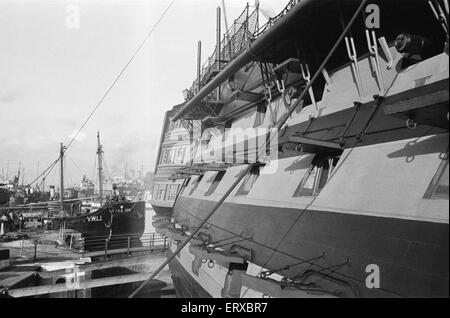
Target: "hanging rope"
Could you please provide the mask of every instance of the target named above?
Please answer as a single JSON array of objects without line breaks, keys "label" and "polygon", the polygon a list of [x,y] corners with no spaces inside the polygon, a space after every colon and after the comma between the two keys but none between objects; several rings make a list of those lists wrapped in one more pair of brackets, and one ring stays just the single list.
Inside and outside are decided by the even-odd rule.
[{"label": "hanging rope", "polygon": [[161,270],[171,262],[192,239],[208,221],[231,193],[234,189],[240,182],[250,171],[253,168],[254,164],[250,164],[245,168],[231,186],[200,223],[198,227],[177,249],[173,254],[141,284],[128,298],[132,298],[143,288],[155,277],[159,274]]},{"label": "hanging rope", "polygon": [[147,34],[146,36],[125,65],[121,70],[112,83],[108,88],[94,108],[88,116],[81,126],[74,135],[68,144],[64,152],[66,152],[70,146],[94,114],[101,105],[110,92],[122,76],[128,67],[135,58],[146,42],[160,23],[167,13],[172,6],[175,1],[176,0],[172,0],[167,7],[155,24]]},{"label": "hanging rope", "polygon": [[30,185],[34,184],[34,183],[47,173],[47,172],[52,170],[55,165],[56,165],[59,160],[59,156],[58,159],[57,159],[53,162],[43,171],[42,172],[39,176],[32,180],[29,184]]},{"label": "hanging rope", "polygon": [[289,270],[294,267],[307,263],[309,263],[309,266],[312,266],[317,260],[325,258],[323,253],[322,255],[303,261],[298,262],[293,264],[287,265],[283,267],[273,270],[269,270],[261,272],[259,273],[260,277],[265,278],[266,278],[274,274],[275,273],[280,273],[278,272]]},{"label": "hanging rope", "polygon": [[86,170],[81,169],[75,161],[70,157],[66,154],[65,157],[69,159],[71,162],[78,170],[80,172],[83,174],[87,173],[84,171]]},{"label": "hanging rope", "polygon": [[[142,48],[148,39],[165,16],[176,0],[172,0],[155,24],[147,34],[132,56],[125,65],[116,77],[112,83],[104,94],[91,112],[81,126],[77,131],[69,142],[64,152],[65,153],[76,138],[103,102],[112,89],[116,84],[131,63]],[[55,161],[48,166],[39,176],[29,183],[31,185],[41,178],[45,173],[48,169],[52,169],[54,165],[59,160],[59,156]]]}]

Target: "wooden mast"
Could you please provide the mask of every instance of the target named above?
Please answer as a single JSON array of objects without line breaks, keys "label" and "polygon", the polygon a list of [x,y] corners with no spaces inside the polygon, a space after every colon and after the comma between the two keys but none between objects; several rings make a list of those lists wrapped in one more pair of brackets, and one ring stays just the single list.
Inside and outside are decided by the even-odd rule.
[{"label": "wooden mast", "polygon": [[64,150],[65,147],[64,147],[63,143],[60,143],[60,186],[60,207],[61,211],[64,211],[63,201],[64,193]]},{"label": "wooden mast", "polygon": [[102,152],[103,154],[102,146],[100,143],[100,137],[99,132],[97,132],[98,148],[97,147],[98,163],[99,183],[99,191],[100,203],[102,206],[103,202],[103,187],[102,168]]}]

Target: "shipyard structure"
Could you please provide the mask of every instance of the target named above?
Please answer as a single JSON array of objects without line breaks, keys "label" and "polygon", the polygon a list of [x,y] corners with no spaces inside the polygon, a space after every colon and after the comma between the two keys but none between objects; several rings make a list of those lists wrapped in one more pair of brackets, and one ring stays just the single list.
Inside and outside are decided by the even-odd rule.
[{"label": "shipyard structure", "polygon": [[[217,47],[204,64],[199,62],[196,80],[185,93],[186,102],[172,110],[164,125],[162,150],[166,155],[159,154],[158,179],[154,194],[155,211],[168,198],[175,199],[172,216],[165,230],[170,240],[169,264],[178,296],[186,297],[449,297],[449,247],[449,166],[448,162],[449,72],[448,1],[369,1],[290,0],[282,11],[264,24],[260,23],[259,7],[247,6],[222,37],[220,7],[217,12]],[[169,171],[162,169],[179,154],[169,143],[169,136],[178,136],[167,127],[180,123],[191,137],[192,161],[168,177]],[[178,192],[170,190],[169,185],[181,186]]]}]

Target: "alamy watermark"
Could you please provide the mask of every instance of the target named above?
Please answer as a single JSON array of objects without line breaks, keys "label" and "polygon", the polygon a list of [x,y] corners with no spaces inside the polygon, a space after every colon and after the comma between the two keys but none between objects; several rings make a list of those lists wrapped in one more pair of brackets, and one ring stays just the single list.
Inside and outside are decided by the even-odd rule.
[{"label": "alamy watermark", "polygon": [[369,4],[368,6],[367,4],[365,11],[366,15],[365,24],[368,29],[379,29],[380,27],[380,9],[378,5],[374,4]]},{"label": "alamy watermark", "polygon": [[368,289],[376,289],[380,288],[380,269],[378,265],[374,264],[370,264],[366,266],[365,272],[368,273],[367,278],[366,276],[365,284]]}]

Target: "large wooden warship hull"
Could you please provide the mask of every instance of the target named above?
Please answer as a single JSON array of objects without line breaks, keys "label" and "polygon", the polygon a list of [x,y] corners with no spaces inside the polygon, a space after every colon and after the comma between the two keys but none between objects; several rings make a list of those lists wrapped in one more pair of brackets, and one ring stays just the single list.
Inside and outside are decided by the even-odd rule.
[{"label": "large wooden warship hull", "polygon": [[[384,27],[377,31],[386,43],[377,63],[376,54],[365,51],[359,55],[356,63],[348,60],[343,42],[327,66],[328,71],[297,110],[287,115],[287,111],[295,102],[286,103],[285,92],[264,100],[263,63],[273,63],[273,68],[286,72],[285,85],[307,92],[307,76],[298,70],[301,58],[312,65],[311,56],[299,54],[292,43],[316,45],[317,55],[324,56],[325,49],[329,50],[341,31],[331,28],[339,18],[333,8],[349,18],[360,2],[349,1],[339,6],[333,1],[291,1],[283,16],[226,65],[207,78],[202,88],[197,90],[174,119],[202,120],[204,138],[211,126],[221,132],[218,138],[209,137],[194,163],[203,165],[204,173],[194,172],[175,202],[172,221],[166,232],[171,239],[169,255],[179,252],[169,264],[178,296],[184,297],[449,297],[448,135],[448,38],[431,12],[420,12],[429,8],[427,1],[412,1],[402,4],[385,1],[375,1],[385,13]],[[399,28],[409,28],[419,33],[427,25],[426,33],[441,45],[438,50],[411,64],[406,63],[406,56],[397,51],[394,41]],[[267,144],[260,147],[257,136],[249,134],[231,147],[226,147],[227,130],[276,126],[280,123],[275,154],[267,155]],[[362,24],[352,30],[358,49],[367,44],[364,34],[371,34]],[[238,183],[235,189],[228,191],[250,164],[260,168]],[[221,99],[215,103],[204,102],[217,87],[221,88]],[[177,251],[179,245],[194,232],[199,232],[181,251]],[[207,169],[210,163],[223,163],[222,169]],[[233,91],[232,87],[247,87],[247,91]],[[261,116],[261,105],[271,109]],[[197,230],[212,210],[212,217]],[[212,113],[206,126],[207,111]],[[400,19],[396,14],[400,11],[405,13]]]}]

